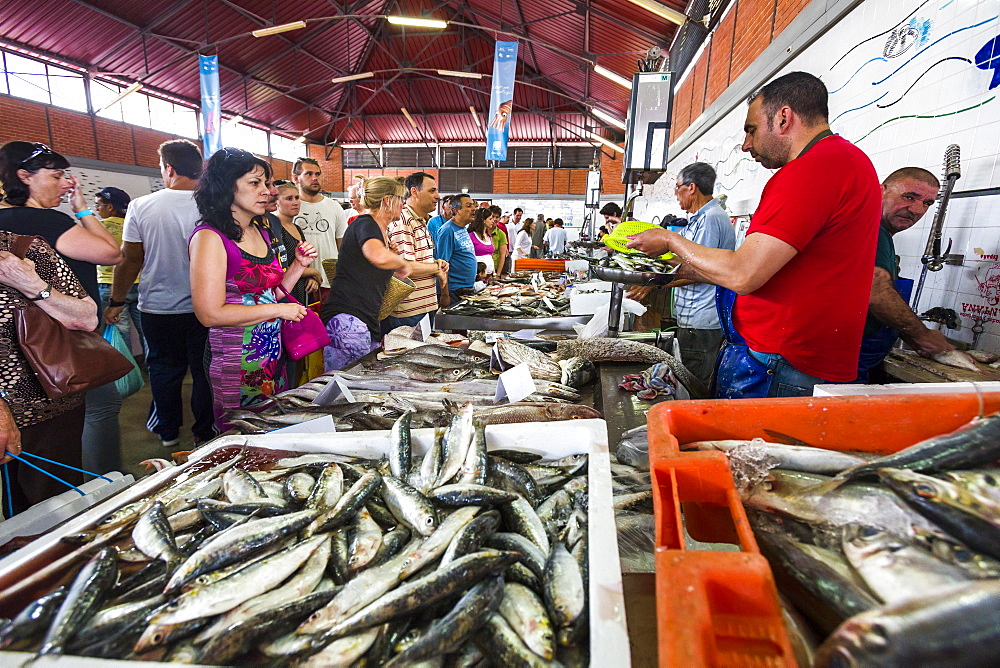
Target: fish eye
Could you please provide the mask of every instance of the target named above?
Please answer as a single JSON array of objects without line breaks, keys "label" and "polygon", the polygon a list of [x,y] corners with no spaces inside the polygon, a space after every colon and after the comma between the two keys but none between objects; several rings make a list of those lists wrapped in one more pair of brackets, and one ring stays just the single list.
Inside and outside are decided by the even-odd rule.
[{"label": "fish eye", "polygon": [[879,529],[872,527],[863,527],[860,532],[860,536],[867,538],[871,538],[878,535],[881,531]]},{"label": "fish eye", "polygon": [[996,486],[997,482],[996,478],[990,474],[984,474],[983,479],[985,483],[991,486]]},{"label": "fish eye", "polygon": [[936,493],[933,487],[928,484],[924,483],[916,483],[913,488],[914,492],[920,496],[930,498],[936,497]]}]

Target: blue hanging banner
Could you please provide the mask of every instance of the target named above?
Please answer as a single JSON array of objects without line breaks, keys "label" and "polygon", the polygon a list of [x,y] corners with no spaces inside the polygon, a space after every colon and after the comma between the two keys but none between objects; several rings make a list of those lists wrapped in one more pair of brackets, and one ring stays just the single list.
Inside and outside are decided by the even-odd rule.
[{"label": "blue hanging banner", "polygon": [[201,91],[201,112],[203,123],[203,133],[204,155],[205,161],[222,148],[221,125],[221,107],[218,60],[218,55],[213,56],[199,56],[199,67]]},{"label": "blue hanging banner", "polygon": [[497,41],[495,45],[495,53],[492,82],[491,99],[486,141],[486,160],[502,161],[506,159],[516,70],[518,46],[518,42]]}]

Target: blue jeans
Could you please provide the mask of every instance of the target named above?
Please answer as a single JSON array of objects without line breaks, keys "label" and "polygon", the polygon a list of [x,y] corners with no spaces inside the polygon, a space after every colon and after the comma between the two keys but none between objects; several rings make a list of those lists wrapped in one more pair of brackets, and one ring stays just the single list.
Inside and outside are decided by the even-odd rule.
[{"label": "blue jeans", "polygon": [[[143,342],[143,332],[137,304],[138,300],[138,284],[134,284],[126,295],[123,313],[126,317],[122,317],[118,324],[120,332],[128,345],[131,346],[131,327],[134,325],[139,335],[139,341]],[[98,287],[102,301],[99,310],[99,318],[103,323],[103,311],[108,305],[112,288],[111,284],[100,283]]]},{"label": "blue jeans", "polygon": [[86,408],[82,439],[82,468],[87,471],[98,474],[121,470],[121,445],[119,415],[122,403],[122,399],[116,387],[116,383],[114,381],[88,391],[85,396]]},{"label": "blue jeans", "polygon": [[196,439],[204,441],[215,437],[212,391],[206,376],[204,363],[209,329],[200,323],[194,313],[174,314],[153,314],[140,312],[145,338],[146,362],[152,398],[147,428],[165,441],[177,439],[183,422],[182,383],[189,369],[192,377],[191,408],[194,418],[193,433]]},{"label": "blue jeans", "polygon": [[806,374],[793,367],[784,357],[776,353],[760,353],[747,348],[749,355],[754,359],[767,367],[766,373],[772,377],[767,397],[793,397],[812,396],[813,387],[818,384],[824,384],[828,382],[823,379]]},{"label": "blue jeans", "polygon": [[402,318],[388,317],[380,322],[381,333],[383,337],[389,332],[398,327],[404,326],[415,327],[424,317],[429,315],[431,324],[433,327],[434,316],[434,312],[430,312]]}]

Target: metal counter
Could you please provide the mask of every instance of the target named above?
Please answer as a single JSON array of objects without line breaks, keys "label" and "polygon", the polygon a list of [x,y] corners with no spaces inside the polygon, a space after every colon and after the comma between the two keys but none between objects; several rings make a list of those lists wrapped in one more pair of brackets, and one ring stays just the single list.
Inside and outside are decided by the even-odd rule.
[{"label": "metal counter", "polygon": [[441,331],[472,330],[501,331],[518,331],[524,329],[554,330],[561,331],[573,331],[573,325],[586,323],[591,319],[592,315],[567,316],[543,318],[492,318],[469,316],[452,315],[441,313],[434,317],[434,328]]}]

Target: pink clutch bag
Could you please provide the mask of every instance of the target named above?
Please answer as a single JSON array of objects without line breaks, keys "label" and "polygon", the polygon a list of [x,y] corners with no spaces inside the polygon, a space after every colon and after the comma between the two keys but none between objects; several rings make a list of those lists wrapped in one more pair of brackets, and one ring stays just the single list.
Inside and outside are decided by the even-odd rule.
[{"label": "pink clutch bag", "polygon": [[[287,355],[293,360],[298,360],[324,347],[330,343],[330,338],[319,316],[313,311],[307,308],[305,317],[299,321],[282,320],[281,325],[281,334],[282,344]],[[300,303],[280,286],[279,287],[292,302]]]}]

